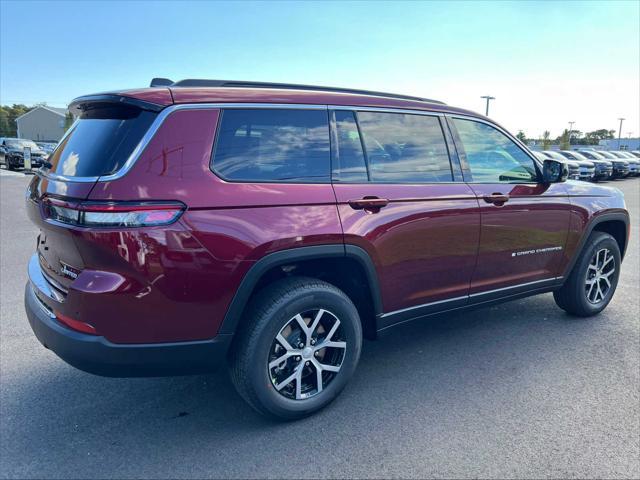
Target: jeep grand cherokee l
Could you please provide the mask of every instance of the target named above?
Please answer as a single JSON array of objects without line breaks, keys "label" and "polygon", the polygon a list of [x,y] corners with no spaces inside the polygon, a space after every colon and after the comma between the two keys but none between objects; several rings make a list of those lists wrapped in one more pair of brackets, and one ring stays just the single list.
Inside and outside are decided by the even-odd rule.
[{"label": "jeep grand cherokee l", "polygon": [[629,162],[624,158],[619,157],[611,152],[607,151],[598,150],[597,153],[613,163],[613,169],[612,178],[623,178],[629,176]]},{"label": "jeep grand cherokee l", "polygon": [[591,316],[603,310],[614,295],[628,238],[629,220],[622,194],[616,189],[566,180],[566,164],[550,159],[540,162],[510,133],[486,117],[433,100],[374,92],[287,85],[196,80],[179,82],[155,81],[163,86],[77,98],[70,106],[78,118],[50,157],[51,168],[42,169],[27,188],[28,213],[40,230],[24,296],[28,318],[39,341],[73,366],[101,375],[126,376],[203,372],[228,361],[234,384],[242,397],[259,412],[281,418],[299,418],[324,407],[338,395],[356,369],[363,340],[407,321],[552,291],[557,304],[572,315]]},{"label": "jeep grand cherokee l", "polygon": [[570,160],[582,162],[591,162],[594,166],[594,180],[603,180],[608,179],[611,177],[613,170],[613,164],[610,162],[603,159],[598,159],[594,153],[589,158],[581,152],[566,150],[558,152],[562,155]]}]

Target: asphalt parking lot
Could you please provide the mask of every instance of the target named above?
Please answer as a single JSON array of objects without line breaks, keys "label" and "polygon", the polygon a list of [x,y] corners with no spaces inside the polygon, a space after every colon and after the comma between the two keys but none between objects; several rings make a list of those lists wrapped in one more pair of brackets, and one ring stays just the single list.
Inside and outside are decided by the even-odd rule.
[{"label": "asphalt parking lot", "polygon": [[556,307],[550,294],[404,326],[378,342],[367,342],[355,377],[337,401],[316,416],[293,423],[273,423],[254,413],[235,392],[225,371],[205,376],[140,379],[112,379],[93,376],[71,368],[39,344],[29,328],[22,305],[27,261],[35,246],[36,230],[24,216],[23,193],[29,178],[1,170],[0,175],[0,474],[1,478],[251,478],[380,477],[510,478],[521,477],[640,478],[640,178],[608,183],[624,191],[633,222],[631,240],[616,296],[606,311],[592,319],[572,319]]}]

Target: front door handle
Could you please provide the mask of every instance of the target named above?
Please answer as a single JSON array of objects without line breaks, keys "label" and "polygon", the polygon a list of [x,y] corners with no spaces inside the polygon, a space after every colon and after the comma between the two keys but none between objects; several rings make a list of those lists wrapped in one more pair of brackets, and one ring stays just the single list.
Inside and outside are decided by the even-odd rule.
[{"label": "front door handle", "polygon": [[382,198],[375,196],[366,196],[361,199],[348,201],[349,205],[354,209],[359,210],[364,210],[372,213],[376,213],[382,208],[388,205],[389,201],[388,199]]},{"label": "front door handle", "polygon": [[492,193],[491,195],[487,195],[483,196],[483,198],[485,202],[493,204],[497,206],[501,206],[508,201],[510,197],[506,195],[499,193]]}]

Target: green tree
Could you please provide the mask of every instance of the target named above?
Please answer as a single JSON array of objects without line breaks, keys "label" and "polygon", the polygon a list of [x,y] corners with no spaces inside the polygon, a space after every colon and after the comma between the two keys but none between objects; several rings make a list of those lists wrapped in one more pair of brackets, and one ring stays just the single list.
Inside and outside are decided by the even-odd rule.
[{"label": "green tree", "polygon": [[561,150],[569,150],[570,148],[569,132],[566,128],[558,139],[557,139]]},{"label": "green tree", "polygon": [[582,132],[578,130],[571,130],[570,144],[573,145],[584,143],[584,139],[582,137]]},{"label": "green tree", "polygon": [[73,123],[74,121],[74,117],[72,113],[68,111],[67,111],[65,115],[65,123],[64,125],[65,131],[69,129]]},{"label": "green tree", "polygon": [[526,145],[527,143],[527,139],[525,133],[522,131],[524,130],[519,130],[516,136],[518,139]]},{"label": "green tree", "polygon": [[547,129],[543,132],[542,141],[542,149],[547,151],[550,147],[552,142],[550,138],[550,133]]},{"label": "green tree", "polygon": [[615,131],[613,130],[599,129],[585,134],[584,141],[587,144],[593,145],[597,145],[600,140],[609,139],[613,139],[614,137]]},{"label": "green tree", "polygon": [[16,118],[30,110],[30,107],[20,104],[15,104],[12,106],[0,106],[0,136],[5,137],[17,137],[17,126],[15,122]]}]

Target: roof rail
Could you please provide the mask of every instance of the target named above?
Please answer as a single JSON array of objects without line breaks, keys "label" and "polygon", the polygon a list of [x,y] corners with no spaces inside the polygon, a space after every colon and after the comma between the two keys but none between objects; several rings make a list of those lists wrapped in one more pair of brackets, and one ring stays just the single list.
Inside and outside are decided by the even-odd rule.
[{"label": "roof rail", "polygon": [[[392,98],[419,101],[444,105],[445,103],[440,101],[419,97],[399,94],[348,88],[319,86],[313,85],[279,83],[244,81],[214,80],[201,79],[185,79],[173,83],[167,86],[176,87],[222,87],[255,88],[292,89],[300,90],[321,91],[345,93],[358,94]],[[158,85],[156,80],[168,81],[166,79],[154,79],[152,86]]]}]

